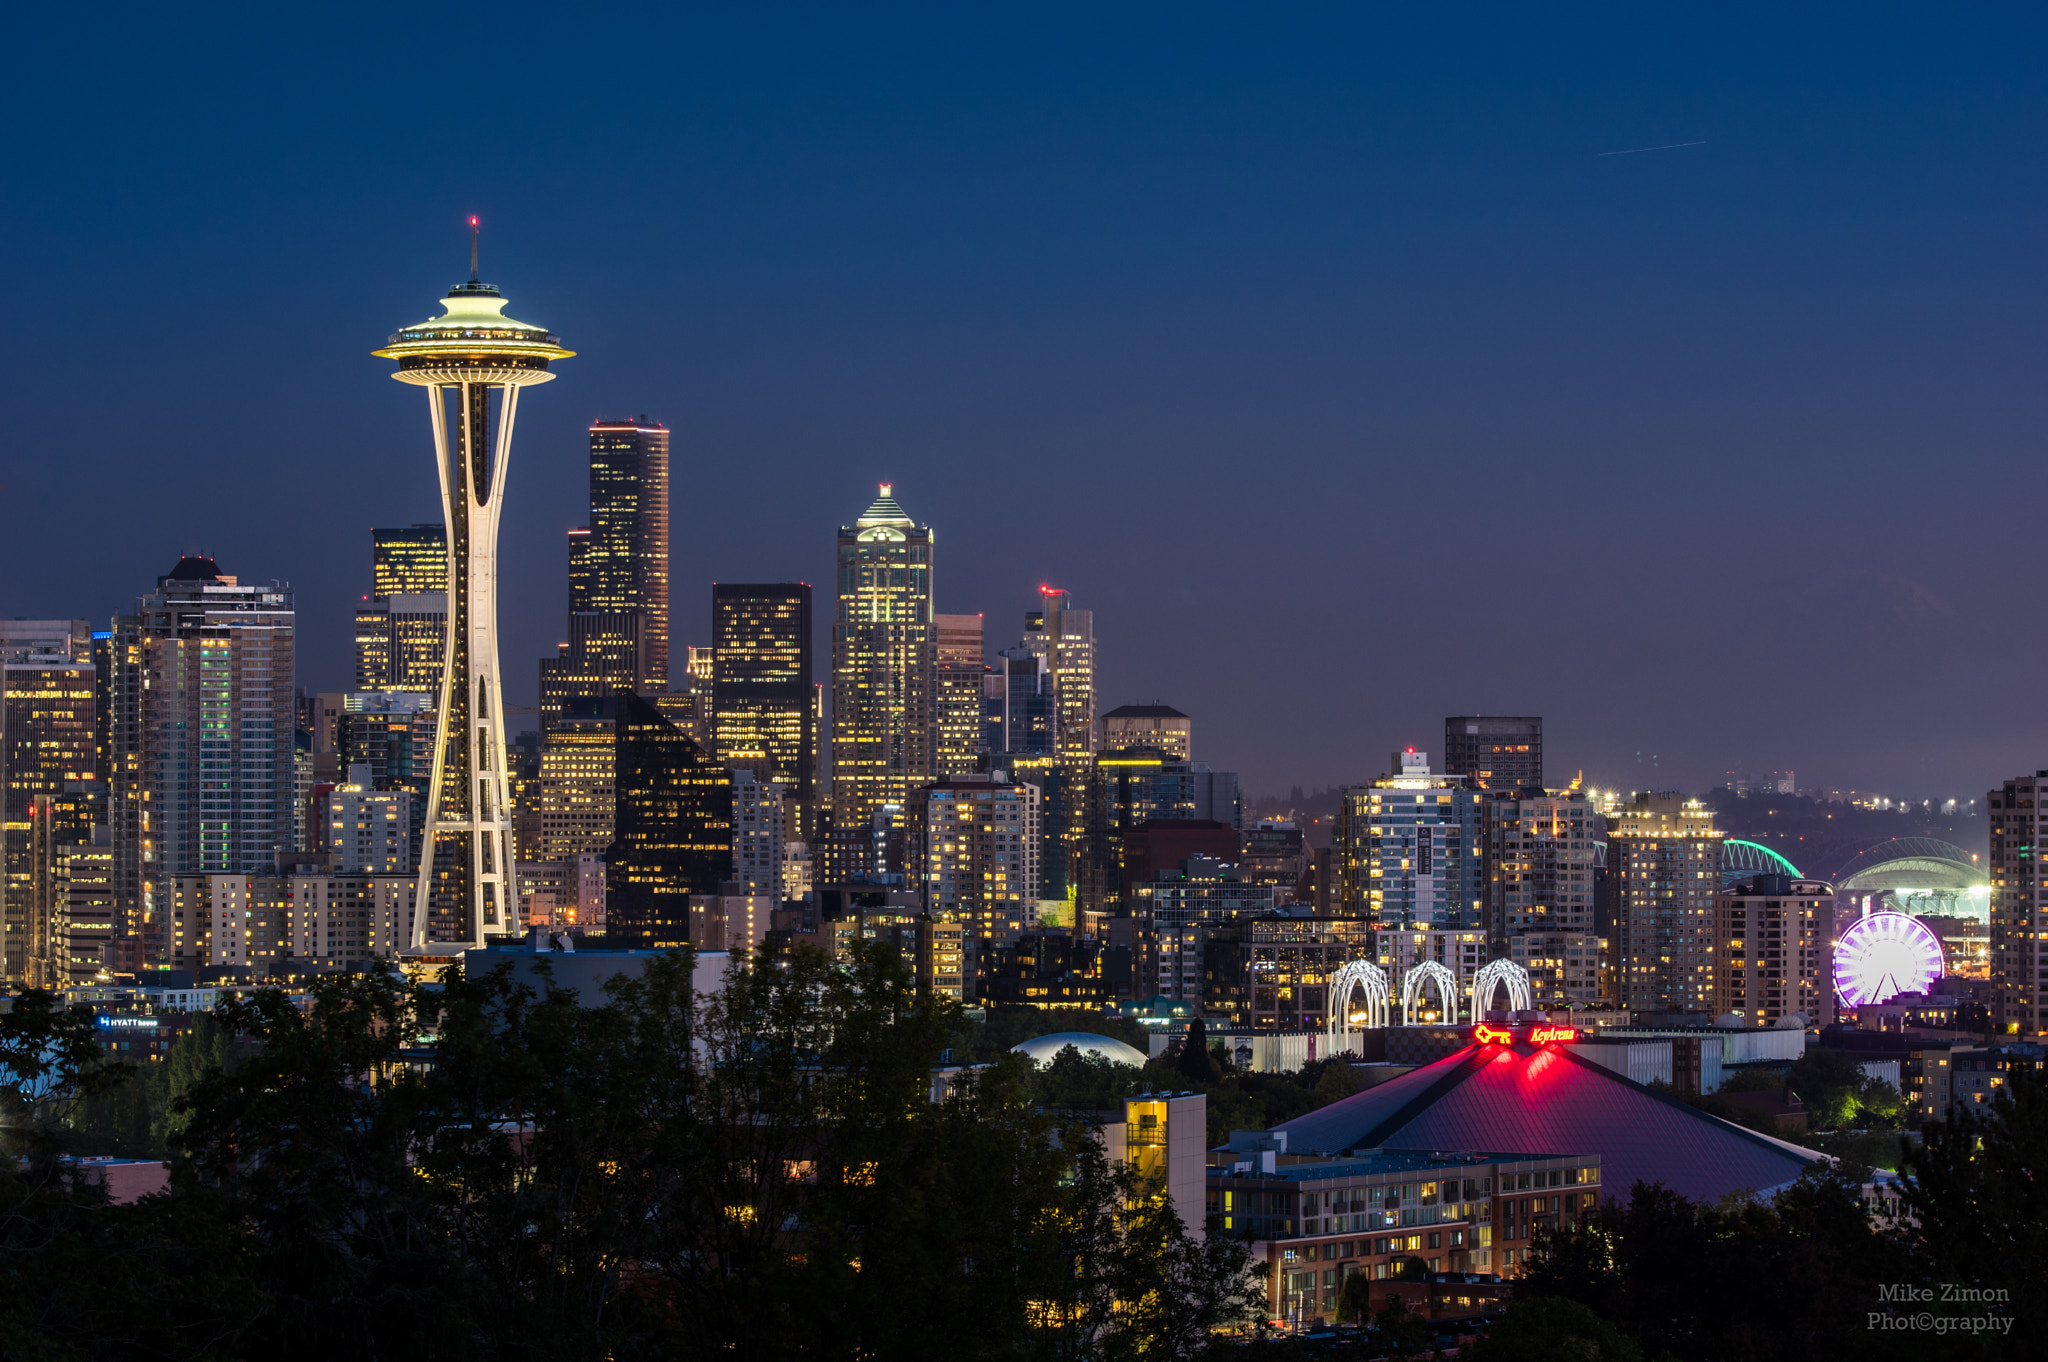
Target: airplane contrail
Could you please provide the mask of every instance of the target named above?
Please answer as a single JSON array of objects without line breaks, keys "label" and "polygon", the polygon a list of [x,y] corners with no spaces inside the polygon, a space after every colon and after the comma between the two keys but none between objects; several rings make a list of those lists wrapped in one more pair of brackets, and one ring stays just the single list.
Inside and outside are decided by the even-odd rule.
[{"label": "airplane contrail", "polygon": [[1642,148],[1628,149],[1599,153],[1598,156],[1609,156],[1635,154],[1702,145],[1706,144],[1706,140],[1700,140]]}]

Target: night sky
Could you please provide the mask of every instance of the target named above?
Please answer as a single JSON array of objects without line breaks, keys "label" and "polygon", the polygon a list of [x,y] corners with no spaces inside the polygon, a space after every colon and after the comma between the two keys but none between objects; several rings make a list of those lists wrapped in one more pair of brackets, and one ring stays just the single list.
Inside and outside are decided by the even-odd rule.
[{"label": "night sky", "polygon": [[1699,790],[1732,769],[1796,768],[1801,784],[1968,796],[2048,763],[2043,517],[2044,25],[2039,7],[1698,7],[1198,6],[1009,8],[456,6],[24,7],[0,44],[5,292],[0,402],[0,615],[107,619],[190,549],[298,590],[301,685],[347,687],[352,603],[368,588],[370,527],[439,518],[422,400],[368,352],[466,275],[466,214],[483,218],[483,276],[580,354],[522,402],[503,543],[508,701],[532,704],[535,659],[563,635],[565,529],[585,520],[585,425],[643,412],[673,428],[675,640],[708,643],[710,581],[806,579],[819,586],[821,680],[834,536],[889,479],[909,512],[936,527],[939,609],[988,614],[991,647],[1012,643],[1042,581],[1097,611],[1103,707],[1158,698],[1196,717],[1196,752],[1261,791],[1369,778],[1399,743],[1436,748],[1447,712],[1542,713],[1554,780]]}]

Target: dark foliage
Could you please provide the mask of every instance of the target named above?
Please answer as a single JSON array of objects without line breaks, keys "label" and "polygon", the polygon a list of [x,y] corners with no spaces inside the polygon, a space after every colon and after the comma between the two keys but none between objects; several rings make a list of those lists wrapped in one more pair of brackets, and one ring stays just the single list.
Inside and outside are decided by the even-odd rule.
[{"label": "dark foliage", "polygon": [[[736,970],[715,1000],[693,997],[687,955],[660,957],[601,1008],[580,1007],[566,990],[535,996],[500,974],[419,987],[382,976],[322,979],[305,1011],[271,993],[223,1009],[222,1026],[255,1041],[245,1059],[207,1072],[174,1106],[180,1158],[169,1194],[114,1208],[57,1178],[6,1184],[0,1357],[352,1358],[1190,1357],[1216,1327],[1247,1316],[1260,1295],[1241,1244],[1189,1237],[1172,1207],[1129,1168],[1111,1166],[1088,1130],[1038,1110],[1023,1061],[1008,1057],[937,1105],[929,1101],[929,1069],[958,1027],[956,1014],[918,999],[899,958],[876,950],[841,970],[810,951]],[[19,1008],[1,1041],[29,1060],[62,1050],[66,1019]],[[36,1080],[80,1094],[96,1082],[97,1049],[89,1045]],[[56,1100],[18,1081],[16,1105]]]}]

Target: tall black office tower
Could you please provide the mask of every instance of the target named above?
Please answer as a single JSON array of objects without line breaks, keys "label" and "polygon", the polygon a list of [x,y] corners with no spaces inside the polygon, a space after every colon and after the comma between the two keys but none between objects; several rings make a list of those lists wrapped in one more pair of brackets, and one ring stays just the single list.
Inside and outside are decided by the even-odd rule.
[{"label": "tall black office tower", "polygon": [[687,942],[690,894],[717,894],[722,883],[733,878],[733,775],[654,708],[635,695],[616,696],[615,840],[605,854],[607,934],[629,938],[649,948],[669,948]]},{"label": "tall black office tower", "polygon": [[1452,716],[1445,719],[1444,774],[1472,776],[1482,787],[1497,790],[1542,789],[1543,785],[1542,726],[1541,716]]},{"label": "tall black office tower", "polygon": [[568,550],[569,621],[560,655],[541,661],[541,703],[543,726],[552,725],[569,697],[605,697],[623,690],[644,694],[665,691],[669,684],[669,431],[643,416],[631,421],[599,421],[590,427],[590,525],[570,530]]}]

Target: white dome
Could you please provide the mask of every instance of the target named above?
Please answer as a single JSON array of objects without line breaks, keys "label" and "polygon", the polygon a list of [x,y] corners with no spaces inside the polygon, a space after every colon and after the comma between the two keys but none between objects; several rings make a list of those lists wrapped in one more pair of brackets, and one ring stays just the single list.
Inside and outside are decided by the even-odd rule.
[{"label": "white dome", "polygon": [[1746,1024],[1742,1014],[1731,1011],[1716,1018],[1715,1025],[1719,1027],[1740,1027]]},{"label": "white dome", "polygon": [[1039,1066],[1049,1065],[1060,1052],[1071,1045],[1085,1056],[1098,1056],[1116,1064],[1142,1068],[1149,1060],[1144,1053],[1125,1043],[1099,1034],[1080,1032],[1063,1032],[1032,1039],[1012,1047],[1012,1052],[1023,1054]]}]

